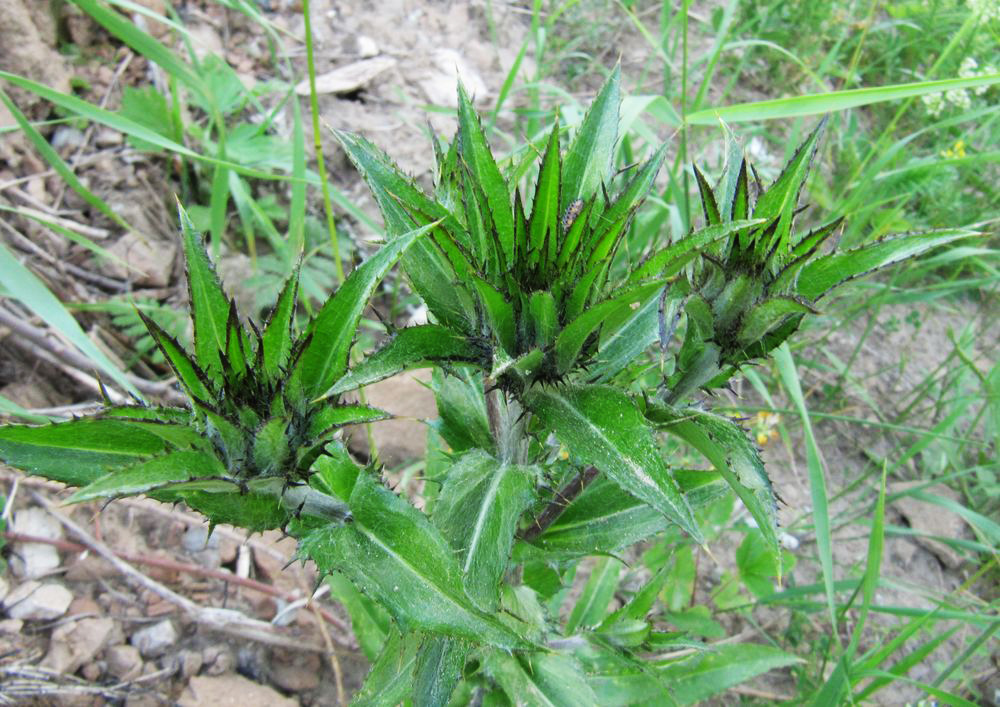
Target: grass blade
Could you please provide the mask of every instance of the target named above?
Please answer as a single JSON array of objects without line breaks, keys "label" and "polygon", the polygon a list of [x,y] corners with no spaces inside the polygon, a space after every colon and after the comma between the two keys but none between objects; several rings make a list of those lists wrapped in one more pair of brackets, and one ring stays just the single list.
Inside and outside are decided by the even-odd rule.
[{"label": "grass blade", "polygon": [[15,297],[95,363],[95,367],[100,369],[126,390],[141,400],[141,394],[128,380],[125,375],[88,337],[74,318],[38,277],[18,261],[4,245],[0,243],[0,283],[11,296]]},{"label": "grass blade", "polygon": [[801,417],[806,448],[807,464],[810,483],[814,525],[828,608],[833,629],[833,633],[839,642],[838,622],[835,604],[831,530],[828,499],[822,456],[816,442],[793,358],[786,342],[774,349],[774,358],[779,374],[793,405]]},{"label": "grass blade", "polygon": [[873,87],[776,99],[699,110],[686,115],[688,125],[715,125],[721,120],[731,123],[781,119],[834,112],[867,105],[956,89],[968,89],[1000,83],[1000,73],[975,78],[928,81],[878,87]]}]

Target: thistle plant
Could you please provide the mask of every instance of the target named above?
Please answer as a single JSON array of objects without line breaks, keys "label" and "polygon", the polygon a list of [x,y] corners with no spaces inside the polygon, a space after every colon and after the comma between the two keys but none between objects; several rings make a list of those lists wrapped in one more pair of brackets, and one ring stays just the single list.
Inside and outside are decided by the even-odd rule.
[{"label": "thistle plant", "polygon": [[297,274],[286,282],[262,330],[241,319],[234,302],[225,295],[211,261],[183,208],[180,212],[195,349],[188,353],[165,331],[139,311],[150,335],[166,359],[189,403],[183,407],[161,407],[142,404],[107,406],[95,416],[41,427],[6,426],[0,429],[0,459],[12,466],[81,488],[69,500],[82,501],[146,493],[165,501],[183,501],[215,522],[226,522],[256,530],[277,527],[308,517],[323,523],[341,523],[351,517],[346,505],[323,491],[323,481],[314,478],[318,469],[331,470],[351,461],[335,434],[344,426],[386,418],[382,411],[335,398],[317,399],[346,370],[349,352],[364,306],[378,281],[421,232],[405,235],[358,268],[298,337],[293,333],[297,298]]},{"label": "thistle plant", "polygon": [[[698,392],[722,386],[743,364],[760,360],[790,337],[830,290],[856,276],[971,234],[962,230],[902,236],[841,253],[820,250],[838,230],[839,218],[804,233],[795,226],[799,197],[821,137],[821,123],[767,188],[735,148],[715,187],[695,168],[706,225],[631,264],[623,250],[635,214],[652,187],[668,147],[660,147],[639,166],[614,173],[621,91],[615,70],[571,138],[557,120],[542,150],[533,186],[521,185],[532,159],[497,161],[468,95],[459,87],[458,134],[450,143],[436,142],[438,173],[433,195],[426,195],[375,146],[354,134],[336,134],[382,209],[388,238],[382,250],[354,272],[298,337],[292,337],[295,278],[286,285],[262,333],[241,322],[186,221],[184,231],[195,334],[193,358],[152,322],[147,326],[191,401],[187,408],[110,407],[95,417],[44,427],[0,427],[0,460],[82,488],[75,500],[142,493],[191,505],[213,519],[256,529],[284,525],[299,538],[299,555],[314,560],[352,616],[360,644],[374,664],[355,704],[673,704],[692,662],[671,663],[661,654],[697,645],[685,632],[669,630],[654,605],[671,576],[660,570],[612,611],[608,603],[619,587],[618,553],[653,536],[669,537],[672,547],[707,542],[696,511],[735,492],[755,520],[780,575],[775,495],[754,442],[736,421],[713,413]],[[420,506],[386,488],[378,469],[358,467],[333,435],[342,424],[378,420],[384,413],[340,400],[343,393],[410,368],[437,365],[434,384],[439,413]],[[347,369],[354,333],[375,284],[397,260],[432,316],[427,324],[392,331],[384,346]],[[663,452],[670,436],[703,454],[712,470],[677,469]],[[578,563],[590,556],[601,557],[567,616],[561,609]],[[714,653],[744,678],[755,674],[748,657]],[[774,666],[796,658],[760,645]],[[671,322],[681,331],[679,349],[671,347]]]}]

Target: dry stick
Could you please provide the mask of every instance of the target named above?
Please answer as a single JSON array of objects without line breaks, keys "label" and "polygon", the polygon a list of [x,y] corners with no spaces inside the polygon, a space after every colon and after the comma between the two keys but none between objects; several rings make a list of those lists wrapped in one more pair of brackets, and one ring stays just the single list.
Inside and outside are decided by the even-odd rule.
[{"label": "dry stick", "polygon": [[597,476],[599,472],[594,466],[586,468],[561,490],[557,492],[555,496],[537,517],[532,525],[523,533],[522,538],[529,543],[539,536],[553,524],[566,508]]},{"label": "dry stick", "polygon": [[[43,348],[65,363],[80,371],[93,370],[94,364],[86,357],[50,338],[43,329],[31,325],[16,316],[4,307],[0,307],[0,325],[10,328],[13,332]],[[126,376],[137,389],[146,394],[162,397],[172,402],[178,402],[185,399],[175,391],[173,381],[157,382],[149,381],[127,373]]]},{"label": "dry stick", "polygon": [[[228,572],[153,556],[145,557],[113,550],[115,556],[126,562],[145,565],[192,575],[216,579],[288,601],[295,601],[297,597],[282,591],[276,587]],[[83,552],[88,550],[87,546],[61,539],[53,539],[9,531],[5,531],[2,536],[8,541],[14,543],[38,543],[51,545],[65,552]],[[314,610],[325,621],[346,632],[348,627],[341,619],[324,608],[313,603]],[[348,648],[352,646],[348,643],[341,643]]]},{"label": "dry stick", "polygon": [[148,590],[180,608],[197,624],[211,630],[267,644],[295,650],[305,650],[315,652],[326,652],[324,647],[280,634],[277,628],[266,622],[250,618],[238,611],[200,606],[191,600],[173,591],[145,575],[117,556],[107,545],[94,539],[89,533],[59,510],[56,505],[40,494],[33,492],[33,498],[70,531],[77,536],[84,545],[105,559],[129,581]]},{"label": "dry stick", "polygon": [[[129,51],[117,67],[99,104],[99,109],[105,110],[113,91],[120,78],[135,56]],[[95,131],[95,123],[91,122],[88,126],[81,142],[72,158],[68,161],[67,166],[71,169],[75,169],[78,162],[89,145]],[[61,189],[54,203],[54,208],[58,209],[62,205],[68,185],[62,180]]]},{"label": "dry stick", "polygon": [[62,262],[56,257],[33,242],[4,221],[4,226],[19,247],[24,250],[29,251],[56,267],[74,276],[113,291],[123,291],[127,290],[125,281],[107,277],[90,271],[68,262]]}]

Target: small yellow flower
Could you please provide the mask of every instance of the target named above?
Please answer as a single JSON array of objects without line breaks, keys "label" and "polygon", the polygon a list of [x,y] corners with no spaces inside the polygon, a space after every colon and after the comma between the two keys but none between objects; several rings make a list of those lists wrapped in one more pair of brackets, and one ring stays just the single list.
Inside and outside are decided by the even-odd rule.
[{"label": "small yellow flower", "polygon": [[763,447],[770,441],[776,440],[779,436],[777,428],[781,420],[780,414],[762,411],[757,413],[752,424],[754,435],[758,445]]},{"label": "small yellow flower", "polygon": [[561,448],[559,454],[560,459],[564,460],[564,461],[568,459],[569,457],[569,452],[565,448]]},{"label": "small yellow flower", "polygon": [[963,139],[958,139],[951,148],[948,149],[941,152],[941,155],[947,158],[963,158],[966,156],[965,143]]}]

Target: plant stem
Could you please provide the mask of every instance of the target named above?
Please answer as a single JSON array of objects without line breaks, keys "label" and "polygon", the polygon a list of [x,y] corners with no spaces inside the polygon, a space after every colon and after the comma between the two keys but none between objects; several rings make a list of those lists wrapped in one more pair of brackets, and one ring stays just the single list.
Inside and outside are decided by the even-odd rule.
[{"label": "plant stem", "polygon": [[487,412],[491,434],[495,442],[497,459],[506,464],[524,463],[526,448],[523,435],[524,427],[523,410],[517,400],[509,397],[501,390],[497,388],[489,389],[490,381],[484,379]]},{"label": "plant stem", "polygon": [[309,0],[303,0],[302,6],[307,57],[307,64],[310,92],[310,105],[316,158],[328,230],[330,237],[338,279],[338,285],[344,281],[345,277],[339,246],[339,242],[323,155],[318,102],[316,87],[316,76],[312,36],[310,4]]},{"label": "plant stem", "polygon": [[537,517],[534,522],[522,535],[523,540],[530,542],[539,536],[555,522],[565,509],[598,475],[598,470],[591,466],[583,470],[561,490],[557,492],[555,496]]}]

